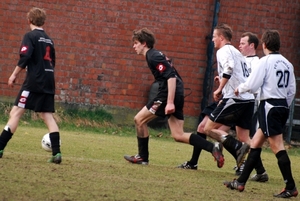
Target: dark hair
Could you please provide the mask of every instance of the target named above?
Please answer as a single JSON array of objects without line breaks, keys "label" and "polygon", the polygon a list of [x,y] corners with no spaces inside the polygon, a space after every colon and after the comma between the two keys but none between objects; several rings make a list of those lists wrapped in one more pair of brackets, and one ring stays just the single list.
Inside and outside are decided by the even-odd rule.
[{"label": "dark hair", "polygon": [[41,9],[42,8],[33,7],[33,9],[32,7],[28,13],[27,12],[27,17],[31,24],[35,25],[40,27],[40,26],[44,25],[46,18],[46,14],[45,10]]},{"label": "dark hair", "polygon": [[153,33],[153,32],[146,28],[141,28],[143,29],[135,30],[133,32],[132,41],[137,40],[142,43],[146,42],[147,47],[149,48],[153,48],[156,41],[155,37]]},{"label": "dark hair", "polygon": [[280,35],[278,31],[276,30],[268,30],[264,32],[261,39],[262,43],[264,43],[267,49],[274,52],[279,51],[280,47]]},{"label": "dark hair", "polygon": [[249,44],[254,43],[254,48],[257,49],[259,43],[259,39],[258,39],[257,35],[251,32],[246,32],[242,34],[242,37],[244,37],[248,36],[248,42]]},{"label": "dark hair", "polygon": [[232,32],[233,32],[230,26],[226,24],[221,24],[217,25],[214,29],[219,31],[219,33],[218,31],[219,35],[223,35],[225,38],[226,39],[229,41],[231,41],[232,37]]}]

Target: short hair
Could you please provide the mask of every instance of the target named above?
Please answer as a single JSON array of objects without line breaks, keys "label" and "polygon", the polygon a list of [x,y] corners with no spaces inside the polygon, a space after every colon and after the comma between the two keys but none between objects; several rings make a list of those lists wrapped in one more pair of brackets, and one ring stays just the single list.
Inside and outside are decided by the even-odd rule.
[{"label": "short hair", "polygon": [[259,44],[259,40],[256,34],[255,34],[251,32],[246,32],[242,34],[242,37],[244,37],[248,36],[248,42],[249,44],[254,43],[254,47],[256,50]]},{"label": "short hair", "polygon": [[226,40],[227,39],[229,41],[231,41],[232,37],[232,34],[233,32],[230,26],[226,24],[220,24],[218,25],[213,29],[220,31],[219,32],[219,34],[224,36]]},{"label": "short hair", "polygon": [[274,52],[279,51],[280,47],[280,35],[278,31],[276,30],[268,30],[264,32],[261,39],[262,43],[264,43],[267,49]]},{"label": "short hair", "polygon": [[146,28],[141,28],[143,29],[135,30],[133,32],[132,41],[137,40],[142,43],[146,42],[147,47],[149,48],[153,48],[156,41],[155,37],[153,33],[153,32]]},{"label": "short hair", "polygon": [[46,18],[46,14],[45,10],[40,8],[34,7],[33,8],[32,7],[28,13],[27,12],[27,17],[30,23],[34,25],[39,26],[39,27],[44,25]]}]

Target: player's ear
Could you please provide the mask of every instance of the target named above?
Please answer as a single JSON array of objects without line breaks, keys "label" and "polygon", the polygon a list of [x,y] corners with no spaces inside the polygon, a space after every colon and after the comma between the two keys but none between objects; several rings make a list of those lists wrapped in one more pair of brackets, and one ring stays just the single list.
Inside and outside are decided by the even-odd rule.
[{"label": "player's ear", "polygon": [[222,41],[226,39],[225,38],[222,34],[219,34],[219,36]]}]

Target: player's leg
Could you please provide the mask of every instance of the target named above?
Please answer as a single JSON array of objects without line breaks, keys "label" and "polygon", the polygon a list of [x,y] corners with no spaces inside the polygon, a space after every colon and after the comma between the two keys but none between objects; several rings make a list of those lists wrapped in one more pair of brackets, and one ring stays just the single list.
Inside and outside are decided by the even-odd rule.
[{"label": "player's leg", "polygon": [[22,115],[24,114],[25,110],[26,109],[30,109],[30,107],[28,107],[30,104],[30,95],[31,95],[29,91],[26,91],[20,90],[17,96],[13,106],[10,112],[9,119],[1,134],[0,139],[0,159],[3,155],[3,151],[6,146],[8,142],[11,138],[13,134],[16,130],[18,126],[19,121]]},{"label": "player's leg", "polygon": [[232,181],[228,181],[224,182],[224,185],[229,188],[234,189],[241,191],[243,191],[246,183],[252,171],[256,165],[257,162],[260,157],[261,152],[261,148],[265,140],[265,137],[260,129],[255,133],[255,134],[251,143],[251,148],[249,154],[245,163],[244,169],[239,178]]},{"label": "player's leg", "polygon": [[[245,143],[249,145],[250,145],[250,142],[249,129],[245,129],[237,126],[235,127],[237,139],[241,142]],[[242,163],[240,167],[235,166],[237,167],[233,168],[236,170],[235,173],[236,175],[240,175],[243,170],[245,162],[245,160],[239,159],[237,160],[242,160]],[[246,155],[245,155],[241,157],[246,157]]]},{"label": "player's leg", "polygon": [[283,178],[286,185],[284,189],[281,193],[273,196],[277,197],[286,198],[295,196],[295,198],[298,194],[292,174],[291,167],[291,163],[287,153],[285,149],[282,134],[287,120],[289,115],[289,111],[288,106],[286,100],[278,99],[270,99],[260,102],[258,118],[259,116],[259,124],[265,134],[268,138],[271,148],[277,159],[277,162]]},{"label": "player's leg", "polygon": [[224,162],[224,157],[222,153],[222,147],[219,142],[214,144],[210,142],[196,134],[190,133],[184,133],[183,131],[183,127],[184,121],[176,118],[175,116],[171,115],[168,121],[172,136],[173,137],[175,141],[190,144],[200,149],[203,149],[211,153],[214,157],[217,162],[217,166],[220,168],[223,166]]},{"label": "player's leg", "polygon": [[286,151],[284,146],[282,134],[278,135],[275,135],[268,138],[270,145],[271,148],[277,159],[278,165],[282,175],[284,181],[286,185],[284,189],[281,193],[273,196],[277,197],[281,197],[284,198],[291,197],[295,197],[299,194],[296,188],[295,182],[292,175],[291,166],[291,162],[288,155],[287,151]]},{"label": "player's leg", "polygon": [[237,139],[242,142],[246,143],[250,145],[251,140],[249,134],[250,133],[249,129],[246,129],[236,126],[236,129]]},{"label": "player's leg", "polygon": [[33,109],[34,111],[39,113],[41,118],[42,118],[47,127],[49,132],[49,136],[51,144],[52,152],[52,157],[47,161],[53,163],[60,164],[62,160],[60,146],[60,135],[58,126],[54,118],[53,114],[55,111],[54,104],[54,94],[44,94],[36,93],[38,94],[33,93],[34,99],[32,102],[36,103]]},{"label": "player's leg", "polygon": [[149,140],[149,133],[147,125],[148,122],[156,118],[157,117],[155,114],[151,113],[147,107],[148,106],[144,106],[136,115],[134,118],[135,125],[138,145],[138,154],[134,155],[125,155],[124,158],[128,161],[135,164],[144,164],[144,165],[148,164],[149,160],[149,152],[148,148]]},{"label": "player's leg", "polygon": [[16,130],[18,126],[19,121],[23,114],[24,114],[25,110],[24,108],[21,108],[17,106],[13,106],[10,112],[10,114],[9,119],[0,136],[0,157],[1,159],[3,155],[3,151],[6,146],[8,142],[12,137]]},{"label": "player's leg", "polygon": [[243,143],[239,141],[225,131],[218,129],[218,126],[216,126],[217,124],[209,119],[205,127],[205,133],[206,133],[211,137],[217,140],[222,143],[225,149],[236,159],[237,167],[239,168],[242,164],[245,156],[249,150],[249,145],[245,143]]},{"label": "player's leg", "polygon": [[[237,125],[237,132],[243,129],[238,125],[242,118],[244,122],[252,116],[253,112],[254,101],[244,101],[232,99],[223,99],[217,107],[212,113],[209,120],[205,126],[204,130],[206,134],[219,141],[223,143],[224,147],[236,160],[238,169],[242,164],[245,156],[248,152],[250,147],[248,144],[241,142],[230,135],[228,133],[221,130],[217,129],[221,125]],[[250,111],[250,117],[247,116],[246,110]],[[251,107],[248,106],[253,106]]]},{"label": "player's leg", "polygon": [[[213,110],[217,107],[217,103],[215,102],[211,104],[204,108],[200,115],[200,117],[199,119],[201,120],[197,128],[197,135],[201,136],[202,138],[206,139],[207,135],[204,132],[204,127],[208,119],[208,117]],[[198,166],[198,162],[202,149],[201,149],[197,147],[193,146],[193,150],[192,155],[190,160],[185,162],[178,166],[177,166],[178,168],[189,169],[194,169],[196,170]]]},{"label": "player's leg", "polygon": [[41,112],[40,115],[44,122],[46,124],[49,131],[49,136],[51,144],[52,152],[52,157],[47,161],[49,162],[58,164],[61,163],[62,159],[61,159],[60,140],[60,134],[58,126],[54,118],[52,113],[48,112]]},{"label": "player's leg", "polygon": [[[178,166],[176,167],[180,168],[187,169],[192,169],[196,170],[198,166],[198,162],[202,149],[201,149],[197,147],[193,146],[193,150],[192,155],[190,160],[185,162]],[[203,138],[206,139],[206,135],[203,133],[203,129],[206,122],[208,118],[208,117],[206,114],[205,116],[202,120],[198,126],[197,131],[197,135],[198,135]]]},{"label": "player's leg", "polygon": [[[268,175],[263,165],[261,157],[259,157],[258,159],[257,157],[257,162],[254,168],[256,172],[256,174],[252,175],[250,179],[251,181],[264,182],[268,181],[269,179]],[[254,138],[253,140],[254,135],[252,136],[251,145],[252,148],[252,144],[259,144],[256,142],[252,142],[252,141],[256,139]],[[258,131],[260,135],[262,135],[261,130],[262,129],[257,129],[257,131]],[[264,144],[261,144],[261,148],[263,145]]]}]

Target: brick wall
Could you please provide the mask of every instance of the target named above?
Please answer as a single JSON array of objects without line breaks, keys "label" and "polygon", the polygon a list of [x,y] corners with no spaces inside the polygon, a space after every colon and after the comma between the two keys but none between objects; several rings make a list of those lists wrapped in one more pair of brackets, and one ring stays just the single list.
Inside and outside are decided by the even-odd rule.
[{"label": "brick wall", "polygon": [[[79,103],[87,105],[104,105],[138,109],[142,107],[148,99],[150,85],[154,81],[143,57],[135,54],[132,47],[131,38],[132,31],[137,28],[148,27],[156,34],[157,42],[156,48],[162,51],[174,60],[175,66],[182,76],[185,82],[185,87],[191,89],[192,94],[186,98],[185,111],[186,116],[198,116],[201,110],[200,105],[202,98],[202,89],[206,63],[206,50],[208,42],[206,38],[211,33],[214,5],[214,0],[205,1],[201,0],[164,1],[160,0],[140,1],[122,0],[87,0],[83,1],[69,0],[54,1],[30,0],[25,1],[17,0],[1,0],[0,5],[0,69],[1,73],[0,92],[1,97],[15,97],[25,75],[20,76],[16,87],[12,89],[8,88],[6,83],[17,62],[19,45],[25,32],[30,31],[26,19],[26,14],[32,6],[43,7],[46,11],[48,16],[44,29],[54,39],[57,55],[56,77],[57,87],[56,100],[65,103]],[[241,33],[245,31],[252,31],[260,34],[267,28],[275,28],[281,32],[282,42],[281,53],[293,62],[299,77],[300,51],[300,4],[299,0],[267,0],[263,1],[257,0],[239,1],[231,0],[221,1],[219,21],[232,25],[234,32],[233,44],[237,46]]]}]

